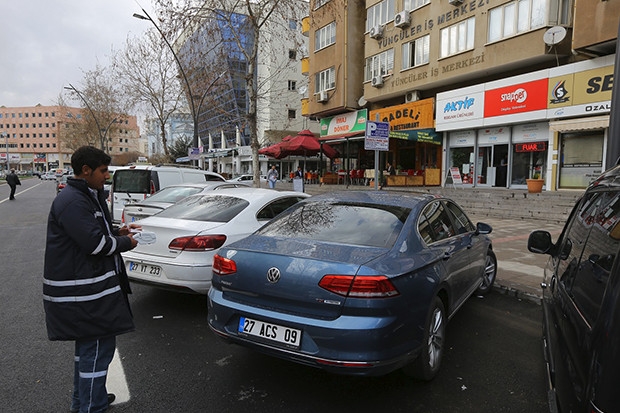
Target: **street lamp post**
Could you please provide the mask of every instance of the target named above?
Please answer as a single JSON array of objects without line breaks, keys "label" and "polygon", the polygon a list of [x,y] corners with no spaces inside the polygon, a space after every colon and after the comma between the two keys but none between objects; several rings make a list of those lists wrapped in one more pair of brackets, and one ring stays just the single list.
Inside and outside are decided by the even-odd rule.
[{"label": "street lamp post", "polygon": [[198,119],[202,105],[207,94],[213,86],[226,72],[225,70],[210,83],[201,97],[198,107],[196,107],[190,84],[181,62],[173,48],[160,28],[151,17],[144,9],[141,9],[144,14],[142,15],[134,12],[133,17],[138,19],[150,21],[160,34],[162,38],[170,50],[176,62],[185,84],[189,98],[190,109],[192,113],[193,123],[193,141],[192,143],[194,148],[198,148],[200,145],[198,130]]},{"label": "street lamp post", "polygon": [[109,128],[112,122],[108,126],[105,130],[105,134],[102,134],[102,129],[94,112],[88,102],[79,90],[75,88],[72,84],[69,84],[69,87],[64,87],[64,89],[71,90],[75,92],[80,98],[82,100],[93,117],[97,126],[98,133],[100,138],[100,143],[101,147],[100,149],[107,152],[105,148],[105,139]]}]

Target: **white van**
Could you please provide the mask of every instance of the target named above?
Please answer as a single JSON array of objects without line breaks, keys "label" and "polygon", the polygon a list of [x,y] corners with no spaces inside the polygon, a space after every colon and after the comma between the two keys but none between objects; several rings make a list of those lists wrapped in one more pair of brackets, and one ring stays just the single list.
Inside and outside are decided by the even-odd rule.
[{"label": "white van", "polygon": [[113,224],[121,224],[123,207],[127,204],[140,202],[161,189],[174,184],[187,183],[198,183],[210,181],[225,181],[224,177],[216,173],[201,170],[196,168],[184,166],[156,165],[134,165],[119,168],[114,171],[109,198]]}]

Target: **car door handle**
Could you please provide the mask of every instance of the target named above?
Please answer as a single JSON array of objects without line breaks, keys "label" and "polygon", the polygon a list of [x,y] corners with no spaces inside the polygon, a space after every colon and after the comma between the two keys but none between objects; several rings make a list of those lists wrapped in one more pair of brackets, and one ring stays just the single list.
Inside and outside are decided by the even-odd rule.
[{"label": "car door handle", "polygon": [[444,253],[443,259],[446,260],[450,258],[451,258],[452,254],[452,253],[447,251],[445,252]]}]

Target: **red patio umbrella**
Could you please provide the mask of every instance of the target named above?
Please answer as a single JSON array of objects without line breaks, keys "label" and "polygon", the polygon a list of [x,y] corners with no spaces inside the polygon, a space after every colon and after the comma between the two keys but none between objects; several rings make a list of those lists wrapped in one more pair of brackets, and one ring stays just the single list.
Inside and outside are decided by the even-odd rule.
[{"label": "red patio umbrella", "polygon": [[312,132],[308,130],[302,130],[299,134],[287,141],[281,142],[281,150],[287,154],[286,156],[292,155],[307,156],[313,156],[318,154],[321,150],[321,145],[324,154],[330,158],[334,158],[338,156],[338,152],[328,144],[321,144]]}]

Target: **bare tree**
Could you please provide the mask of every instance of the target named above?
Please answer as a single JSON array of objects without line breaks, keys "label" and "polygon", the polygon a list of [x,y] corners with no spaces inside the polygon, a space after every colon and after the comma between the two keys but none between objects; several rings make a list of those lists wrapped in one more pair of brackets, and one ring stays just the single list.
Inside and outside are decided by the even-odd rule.
[{"label": "bare tree", "polygon": [[[107,152],[109,136],[118,131],[118,126],[125,120],[128,106],[124,102],[123,95],[118,85],[111,76],[110,69],[97,64],[94,70],[84,72],[83,84],[77,87],[70,85],[65,88],[73,101],[78,102],[83,109],[81,119],[77,119],[74,123],[77,127],[75,133],[68,133],[65,138],[67,146],[75,144],[81,140],[88,142],[97,142],[97,146]],[[78,138],[75,134],[83,136]]]},{"label": "bare tree", "polygon": [[148,113],[148,117],[157,119],[158,134],[165,155],[168,156],[170,152],[170,146],[166,134],[166,126],[172,114],[178,110],[182,102],[183,91],[178,81],[178,69],[171,53],[161,36],[155,29],[151,27],[142,38],[136,37],[128,38],[124,50],[116,55],[113,61],[115,77],[125,92],[129,100],[136,106],[140,106]]},{"label": "bare tree", "polygon": [[[267,0],[258,2],[247,0],[181,0],[174,2],[167,0],[155,0],[159,7],[169,20],[177,22],[177,26],[190,31],[198,25],[206,28],[209,22],[218,21],[213,26],[220,25],[219,32],[225,31],[229,38],[224,40],[233,42],[245,66],[245,75],[243,79],[247,96],[247,110],[245,114],[245,125],[241,125],[249,132],[253,157],[252,168],[254,175],[254,185],[259,186],[260,169],[258,151],[260,147],[257,128],[258,110],[259,101],[268,91],[264,90],[267,78],[257,78],[259,53],[288,56],[289,47],[285,50],[277,50],[273,47],[279,42],[265,42],[261,41],[271,29],[273,37],[282,36],[284,32],[277,32],[279,23],[288,24],[291,17],[299,14],[299,10],[307,4],[298,0]],[[218,40],[218,35],[214,30],[212,37]]]},{"label": "bare tree", "polygon": [[60,94],[58,97],[57,104],[60,108],[59,119],[62,119],[59,123],[59,143],[63,149],[67,149],[73,152],[80,147],[85,145],[99,147],[99,135],[97,131],[97,127],[92,116],[86,117],[82,116],[84,110],[77,111],[69,105],[64,95]]}]

